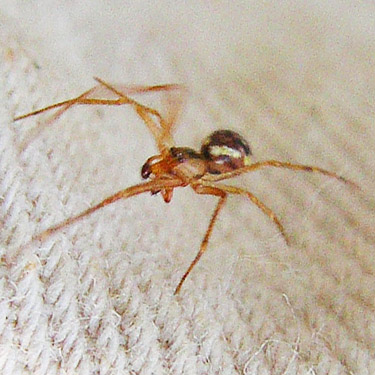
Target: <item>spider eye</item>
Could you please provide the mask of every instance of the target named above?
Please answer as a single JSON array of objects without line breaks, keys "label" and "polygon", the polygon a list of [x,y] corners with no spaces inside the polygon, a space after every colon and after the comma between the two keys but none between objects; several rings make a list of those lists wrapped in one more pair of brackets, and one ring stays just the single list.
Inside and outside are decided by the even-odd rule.
[{"label": "spider eye", "polygon": [[252,154],[249,146],[246,140],[236,132],[228,130],[219,130],[216,131],[206,138],[201,147],[201,152],[205,159],[209,162],[208,171],[209,173],[214,174],[226,173],[250,164],[250,157]]}]

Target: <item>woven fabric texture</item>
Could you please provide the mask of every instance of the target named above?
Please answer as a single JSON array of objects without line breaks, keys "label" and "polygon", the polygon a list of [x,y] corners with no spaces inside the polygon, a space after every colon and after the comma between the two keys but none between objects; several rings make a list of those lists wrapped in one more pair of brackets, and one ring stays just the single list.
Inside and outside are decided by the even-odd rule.
[{"label": "woven fabric texture", "polygon": [[[0,229],[1,239],[0,318],[0,374],[158,374],[375,374],[375,247],[374,152],[375,28],[373,24],[373,6],[346,1],[288,2],[212,2],[194,1],[179,5],[170,1],[102,2],[24,2],[16,0],[0,6]],[[244,197],[230,197],[217,222],[206,254],[192,272],[178,296],[172,295],[175,287],[198,250],[218,198],[196,195],[190,188],[176,189],[171,203],[166,205],[160,196],[145,194],[111,205],[43,240],[25,247],[30,238],[45,229],[92,206],[117,191],[141,181],[140,169],[145,160],[156,152],[153,138],[131,108],[78,106],[69,110],[53,123],[48,122],[53,112],[13,123],[14,116],[76,96],[95,85],[94,75],[112,83],[151,85],[171,82],[185,84],[189,92],[176,134],[177,144],[199,149],[202,140],[214,130],[225,128],[238,131],[249,141],[256,161],[272,159],[319,166],[347,177],[360,185],[362,192],[322,175],[271,168],[224,182],[248,189],[275,211],[292,241],[288,248],[274,224]],[[163,99],[156,95],[138,99],[158,109],[163,106]]]}]

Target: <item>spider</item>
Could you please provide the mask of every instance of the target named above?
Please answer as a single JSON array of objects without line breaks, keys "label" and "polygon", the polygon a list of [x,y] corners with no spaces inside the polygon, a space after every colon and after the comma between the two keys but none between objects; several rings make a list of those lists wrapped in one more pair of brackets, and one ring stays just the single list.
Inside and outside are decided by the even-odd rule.
[{"label": "spider", "polygon": [[[170,203],[175,188],[190,186],[197,194],[210,195],[218,197],[217,205],[213,212],[198,252],[177,285],[174,293],[178,295],[184,282],[207,249],[208,243],[219,214],[226,202],[228,195],[241,195],[254,204],[274,223],[288,246],[290,243],[283,226],[273,211],[249,191],[242,188],[219,183],[220,181],[268,167],[283,168],[298,171],[318,173],[333,178],[353,187],[358,188],[356,184],[345,178],[334,173],[315,166],[311,166],[273,160],[269,160],[251,163],[251,150],[246,140],[236,132],[229,130],[216,130],[204,140],[199,152],[191,148],[185,147],[176,147],[173,138],[173,133],[176,128],[176,119],[183,100],[168,103],[170,111],[167,116],[162,116],[160,112],[131,98],[132,95],[159,92],[168,95],[179,92],[181,99],[186,87],[176,84],[171,84],[151,86],[132,86],[112,85],[98,78],[93,78],[97,81],[97,85],[75,98],[53,104],[43,108],[15,118],[16,121],[53,109],[60,108],[46,124],[53,122],[72,106],[78,105],[131,106],[146,125],[154,138],[159,153],[147,159],[141,169],[141,177],[147,181],[127,188],[112,195],[92,207],[49,228],[34,236],[29,242],[42,241],[48,237],[100,209],[121,199],[125,199],[148,192],[154,195],[160,193],[166,203]],[[94,97],[104,93],[113,95],[111,99]]]}]

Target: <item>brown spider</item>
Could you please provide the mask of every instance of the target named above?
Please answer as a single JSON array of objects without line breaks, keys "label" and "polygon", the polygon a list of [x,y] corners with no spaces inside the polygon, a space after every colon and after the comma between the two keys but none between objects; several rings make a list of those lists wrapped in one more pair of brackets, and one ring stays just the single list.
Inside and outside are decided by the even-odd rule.
[{"label": "brown spider", "polygon": [[[181,101],[171,106],[168,118],[162,117],[159,112],[132,99],[128,95],[156,92],[162,92],[170,94],[174,92],[184,93],[184,86],[172,84],[153,86],[119,86],[111,85],[96,77],[97,85],[76,98],[57,103],[15,118],[16,121],[56,108],[62,107],[47,123],[51,123],[69,108],[75,105],[104,105],[109,106],[130,105],[145,123],[155,140],[159,153],[147,159],[141,170],[141,176],[149,181],[126,188],[118,192],[92,207],[49,228],[34,236],[29,243],[39,240],[43,240],[54,233],[80,220],[86,216],[118,200],[149,192],[154,195],[160,193],[166,203],[171,202],[174,188],[190,186],[197,194],[213,195],[219,198],[198,252],[194,259],[182,277],[175,290],[175,295],[179,292],[185,280],[206,250],[208,242],[219,213],[223,207],[229,194],[240,195],[246,197],[274,222],[287,244],[289,241],[283,226],[273,211],[250,192],[241,188],[218,183],[219,181],[267,167],[285,168],[293,170],[319,173],[338,180],[358,189],[356,184],[336,174],[317,167],[270,160],[254,163],[250,161],[251,152],[248,144],[245,139],[235,132],[228,130],[219,130],[214,132],[203,142],[200,152],[186,147],[176,147],[172,135],[175,128],[177,115],[181,106]],[[94,98],[104,91],[115,95],[115,99]]]}]

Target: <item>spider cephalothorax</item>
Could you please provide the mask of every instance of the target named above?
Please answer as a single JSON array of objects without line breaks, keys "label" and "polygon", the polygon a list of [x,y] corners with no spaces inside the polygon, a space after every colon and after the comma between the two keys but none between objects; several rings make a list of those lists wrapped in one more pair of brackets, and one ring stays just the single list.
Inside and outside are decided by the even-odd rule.
[{"label": "spider cephalothorax", "polygon": [[166,155],[156,155],[151,157],[146,161],[141,170],[141,176],[145,179],[149,178],[150,176],[154,178],[169,175],[179,176],[183,179],[189,175],[188,179],[195,178],[199,178],[207,172],[206,164],[201,154],[190,148],[184,147],[172,147]]},{"label": "spider cephalothorax", "polygon": [[[34,236],[29,243],[43,239],[98,210],[118,200],[127,198],[147,192],[154,194],[161,193],[165,202],[171,202],[174,188],[190,186],[198,194],[217,196],[219,199],[200,247],[199,251],[176,287],[175,293],[179,292],[186,278],[207,248],[208,242],[219,213],[224,206],[228,195],[241,195],[253,203],[272,220],[287,243],[288,239],[284,229],[274,212],[249,191],[241,188],[218,183],[219,181],[227,179],[267,167],[284,168],[299,171],[319,173],[338,180],[358,189],[356,184],[336,174],[317,167],[270,160],[252,164],[250,159],[251,153],[250,147],[244,138],[234,131],[228,130],[219,130],[214,132],[204,140],[200,152],[186,147],[178,147],[174,146],[173,133],[181,100],[170,100],[171,105],[166,119],[159,112],[138,102],[130,97],[135,94],[143,94],[155,92],[162,92],[168,96],[185,92],[184,87],[180,85],[132,86],[111,85],[97,78],[98,85],[73,99],[67,100],[15,118],[17,120],[32,116],[56,108],[60,108],[53,117],[51,122],[57,118],[68,109],[75,105],[104,105],[109,106],[130,105],[144,122],[154,137],[159,154],[148,158],[141,170],[141,176],[148,181],[127,188],[116,193],[94,206],[49,228]],[[111,93],[115,98],[107,99],[95,97],[102,95],[103,89],[106,94]]]}]

